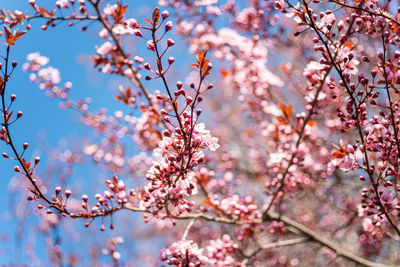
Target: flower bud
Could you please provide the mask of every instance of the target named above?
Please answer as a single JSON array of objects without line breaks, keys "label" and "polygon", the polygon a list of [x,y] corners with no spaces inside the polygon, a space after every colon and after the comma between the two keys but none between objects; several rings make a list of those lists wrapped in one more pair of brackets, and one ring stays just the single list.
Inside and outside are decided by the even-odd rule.
[{"label": "flower bud", "polygon": [[130,21],[129,19],[129,27],[134,28],[132,29],[136,29],[140,27],[138,23],[135,19],[131,19]]},{"label": "flower bud", "polygon": [[139,37],[143,37],[143,36],[140,30],[135,30],[133,31],[135,35]]},{"label": "flower bud", "polygon": [[339,33],[342,29],[343,31],[344,25],[344,21],[342,20],[340,20],[337,25],[337,26]]},{"label": "flower bud", "polygon": [[172,39],[168,39],[167,41],[167,45],[170,47],[174,45],[175,43]]},{"label": "flower bud", "polygon": [[69,190],[65,190],[65,194],[68,199],[71,195],[73,193]]},{"label": "flower bud", "polygon": [[171,135],[171,134],[168,130],[164,130],[163,132],[163,136],[168,137],[172,136]]},{"label": "flower bud", "polygon": [[161,15],[163,20],[167,19],[169,17],[169,13],[166,9],[165,11],[163,11]]},{"label": "flower bud", "polygon": [[146,63],[143,65],[145,69],[150,70],[151,70],[151,67],[149,63]]},{"label": "flower bud", "polygon": [[55,188],[55,192],[56,196],[61,192],[61,188],[62,187],[58,186]]},{"label": "flower bud", "polygon": [[173,25],[171,21],[168,21],[165,26],[165,31],[167,32],[171,30]]},{"label": "flower bud", "polygon": [[168,62],[170,65],[174,63],[175,59],[174,57],[169,57],[168,60]]},{"label": "flower bud", "polygon": [[153,41],[149,40],[147,43],[147,45],[146,45],[148,49],[154,51],[155,45]]},{"label": "flower bud", "polygon": [[395,82],[396,84],[400,84],[400,73],[398,70],[395,74]]}]

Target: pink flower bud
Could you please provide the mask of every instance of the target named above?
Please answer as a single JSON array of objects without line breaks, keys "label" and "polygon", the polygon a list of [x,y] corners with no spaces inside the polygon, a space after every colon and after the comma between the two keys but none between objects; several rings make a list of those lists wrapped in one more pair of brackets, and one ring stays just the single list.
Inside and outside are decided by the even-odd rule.
[{"label": "pink flower bud", "polygon": [[395,74],[395,82],[396,84],[400,84],[400,73],[398,70]]},{"label": "pink flower bud", "polygon": [[133,32],[136,36],[140,37],[144,37],[143,36],[140,30],[134,30]]},{"label": "pink flower bud", "polygon": [[15,172],[20,172],[21,171],[19,167],[20,166],[15,166],[14,169]]},{"label": "pink flower bud", "polygon": [[167,45],[170,47],[174,45],[175,43],[172,39],[168,39],[167,41]]},{"label": "pink flower bud", "polygon": [[16,67],[18,63],[16,61],[12,61],[12,67],[15,68]]},{"label": "pink flower bud", "polygon": [[165,31],[167,32],[171,30],[173,26],[172,22],[170,21],[168,21],[165,26]]},{"label": "pink flower bud", "polygon": [[163,20],[167,19],[169,17],[169,13],[166,9],[165,11],[163,11],[161,15]]},{"label": "pink flower bud", "polygon": [[55,188],[55,192],[56,196],[61,192],[61,187],[59,186]]},{"label": "pink flower bud", "polygon": [[109,198],[108,199],[112,198],[112,194],[108,191],[106,191],[108,190],[104,191],[104,194],[105,198]]},{"label": "pink flower bud", "polygon": [[155,46],[153,41],[149,40],[147,43],[147,48],[150,50],[154,51]]},{"label": "pink flower bud", "polygon": [[23,114],[23,112],[22,111],[18,111],[17,114],[17,118],[20,118]]},{"label": "pink flower bud", "polygon": [[37,164],[40,162],[40,157],[35,157],[34,161],[36,165]]},{"label": "pink flower bud", "polygon": [[13,93],[10,97],[10,98],[12,102],[15,101],[16,97],[15,93],[14,95]]},{"label": "pink flower bud", "polygon": [[342,20],[340,20],[337,25],[337,26],[339,33],[342,29],[343,31],[344,25],[344,21]]},{"label": "pink flower bud", "polygon": [[29,144],[28,143],[24,143],[23,146],[23,148],[24,150],[28,148]]},{"label": "pink flower bud", "polygon": [[129,27],[134,28],[132,29],[136,29],[140,27],[140,26],[136,20],[135,19],[131,19],[129,22]]},{"label": "pink flower bud", "polygon": [[168,60],[168,62],[170,65],[174,63],[175,59],[174,57],[169,57]]},{"label": "pink flower bud", "polygon": [[145,63],[144,66],[145,69],[150,70],[151,70],[151,67],[149,63]]},{"label": "pink flower bud", "polygon": [[86,195],[82,195],[82,197],[81,197],[84,202],[87,202],[88,198],[88,196]]},{"label": "pink flower bud", "polygon": [[123,191],[125,190],[125,185],[123,181],[121,180],[119,180],[118,183],[118,190]]},{"label": "pink flower bud", "polygon": [[2,156],[5,158],[9,158],[8,154],[6,153],[2,153]]},{"label": "pink flower bud", "polygon": [[73,193],[69,190],[65,190],[65,194],[68,199],[71,195]]}]

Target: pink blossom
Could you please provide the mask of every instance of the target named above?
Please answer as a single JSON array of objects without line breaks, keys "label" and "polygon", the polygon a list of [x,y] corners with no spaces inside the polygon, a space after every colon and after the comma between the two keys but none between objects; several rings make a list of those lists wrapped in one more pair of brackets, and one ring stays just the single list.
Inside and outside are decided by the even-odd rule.
[{"label": "pink blossom", "polygon": [[107,4],[103,11],[105,15],[109,16],[111,15],[115,12],[117,8],[117,4],[112,5],[108,4]]},{"label": "pink blossom", "polygon": [[181,267],[188,266],[199,266],[204,265],[208,263],[208,258],[203,255],[203,249],[200,249],[197,244],[190,240],[186,240],[182,241],[179,241],[172,244],[167,248],[164,248],[160,253],[160,259],[167,262],[167,264]]},{"label": "pink blossom", "polygon": [[103,56],[104,56],[111,52],[114,46],[113,45],[111,42],[108,41],[104,43],[98,48],[96,49],[97,53]]}]

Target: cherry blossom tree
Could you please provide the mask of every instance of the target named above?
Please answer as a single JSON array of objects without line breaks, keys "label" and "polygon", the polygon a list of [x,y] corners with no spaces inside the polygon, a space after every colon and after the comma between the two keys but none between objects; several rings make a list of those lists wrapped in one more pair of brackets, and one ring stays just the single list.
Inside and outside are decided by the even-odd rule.
[{"label": "cherry blossom tree", "polygon": [[[148,4],[152,10],[143,17],[137,13],[134,2],[103,0],[61,0],[51,3],[29,0],[24,11],[1,11],[0,20],[3,26],[1,50],[0,83],[2,126],[0,133],[4,158],[15,163],[16,176],[10,180],[9,192],[16,198],[12,209],[22,225],[30,224],[24,218],[37,218],[35,235],[46,237],[47,260],[37,260],[38,247],[28,256],[37,262],[33,265],[76,266],[90,265],[138,266],[399,266],[400,216],[400,140],[400,30],[399,1],[381,0],[273,1],[163,0]],[[105,76],[111,76],[120,84],[114,88],[114,100],[123,107],[117,110],[93,109],[91,98],[73,99],[70,91],[82,89],[76,82],[62,81],[60,72],[43,51],[33,51],[26,56],[26,63],[13,61],[13,50],[21,38],[35,38],[31,33],[32,21],[40,21],[42,31],[56,31],[61,24],[98,35],[88,64]],[[46,153],[44,157],[61,159],[44,163],[32,153],[28,143],[17,144],[13,138],[13,124],[23,124],[23,109],[12,89],[12,79],[24,79],[12,73],[20,65],[34,84],[63,109],[78,113],[82,123],[93,132],[90,140],[78,140],[79,146]],[[91,162],[97,172],[108,177],[104,182],[96,178],[74,182],[90,188],[72,186],[75,165],[84,164]],[[120,250],[130,244],[135,244],[134,248]],[[176,64],[180,58],[186,65]]]}]

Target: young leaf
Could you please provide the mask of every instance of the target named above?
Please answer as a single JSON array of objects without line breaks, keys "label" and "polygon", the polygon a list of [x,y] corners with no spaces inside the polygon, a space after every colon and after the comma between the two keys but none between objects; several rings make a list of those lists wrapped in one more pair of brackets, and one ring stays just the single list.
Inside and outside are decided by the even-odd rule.
[{"label": "young leaf", "polygon": [[155,27],[158,24],[160,16],[160,10],[157,6],[157,8],[155,8],[153,12],[152,19],[153,23],[152,23]]},{"label": "young leaf", "polygon": [[151,24],[153,23],[149,20],[145,18],[142,19],[150,24]]}]

